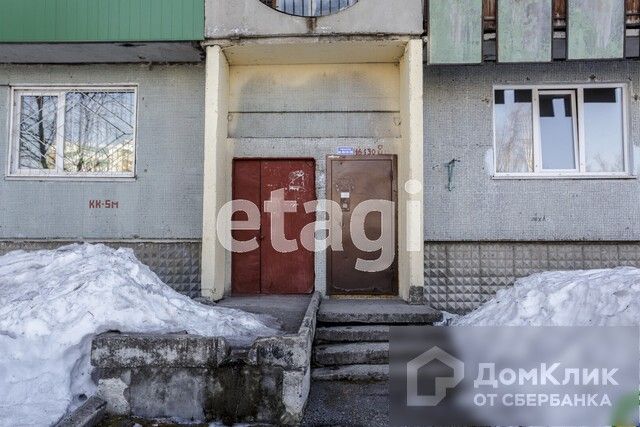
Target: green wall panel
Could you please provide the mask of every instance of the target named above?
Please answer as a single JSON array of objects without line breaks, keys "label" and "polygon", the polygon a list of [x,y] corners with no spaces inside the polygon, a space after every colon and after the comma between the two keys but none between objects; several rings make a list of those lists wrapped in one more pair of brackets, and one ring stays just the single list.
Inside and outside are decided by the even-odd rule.
[{"label": "green wall panel", "polygon": [[550,62],[552,58],[552,0],[498,0],[498,62]]},{"label": "green wall panel", "polygon": [[482,59],[482,0],[429,0],[429,41],[428,56],[430,64],[451,64],[480,63]]},{"label": "green wall panel", "polygon": [[623,58],[624,54],[625,16],[625,5],[623,0],[568,0],[568,59],[600,59]]},{"label": "green wall panel", "polygon": [[204,0],[0,0],[0,42],[97,42],[120,41],[189,41],[202,40],[204,36]]}]

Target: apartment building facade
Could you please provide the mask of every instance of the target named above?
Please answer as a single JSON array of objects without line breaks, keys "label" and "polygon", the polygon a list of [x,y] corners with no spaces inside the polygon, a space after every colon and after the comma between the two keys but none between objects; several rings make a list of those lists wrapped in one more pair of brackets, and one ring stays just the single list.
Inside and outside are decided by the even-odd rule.
[{"label": "apartment building facade", "polygon": [[[230,294],[308,293],[316,290],[330,296],[393,297],[454,311],[470,310],[519,277],[538,271],[640,265],[640,219],[637,213],[636,147],[640,145],[638,2],[618,0],[561,1],[543,0],[406,0],[400,4],[386,0],[165,0],[153,5],[147,0],[120,2],[53,2],[13,2],[6,25],[0,25],[0,160],[6,171],[0,186],[0,250],[48,248],[71,242],[90,241],[130,247],[166,282],[187,295],[219,299]],[[317,231],[307,225],[325,217],[307,204],[321,198],[334,202],[339,209],[323,226],[342,235],[342,250],[303,241]],[[276,191],[295,207],[285,215],[284,236],[293,244],[285,251],[274,250],[268,204]],[[357,261],[382,257],[377,239],[388,228],[394,252],[387,266],[370,272],[356,268]],[[257,205],[258,226],[230,231],[231,221],[247,221],[251,213],[240,210],[228,218],[231,200],[247,200]],[[357,207],[371,199],[391,202],[392,210],[364,218]],[[349,232],[350,223],[361,220],[370,249],[360,247]],[[232,253],[228,238],[260,242],[258,249]]]}]

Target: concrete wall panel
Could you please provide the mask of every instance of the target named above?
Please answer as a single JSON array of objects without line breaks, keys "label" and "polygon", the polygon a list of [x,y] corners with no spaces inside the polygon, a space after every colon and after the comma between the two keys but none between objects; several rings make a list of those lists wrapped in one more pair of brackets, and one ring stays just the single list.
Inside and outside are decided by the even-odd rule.
[{"label": "concrete wall panel", "polygon": [[422,34],[423,21],[422,0],[403,0],[399,2],[384,0],[361,0],[352,7],[332,15],[314,18],[295,17],[276,11],[256,0],[206,0],[205,38],[220,39],[237,37],[315,35],[383,34],[409,34],[418,35]]},{"label": "concrete wall panel", "polygon": [[[640,70],[635,62],[580,62],[516,65],[485,65],[481,67],[425,67],[424,97],[425,240],[449,241],[522,240],[640,240],[640,182],[636,179],[585,179],[503,180],[493,179],[493,121],[492,88],[494,84],[522,84],[574,82],[578,83],[607,82],[627,82],[629,86],[629,131],[637,172],[640,146],[640,103],[637,90],[640,85]],[[448,191],[447,162],[457,159],[452,174],[452,191]]]},{"label": "concrete wall panel", "polygon": [[[109,182],[0,180],[0,238],[55,238],[88,239],[145,238],[156,239],[201,238],[203,151],[203,103],[204,67],[200,65],[163,66],[117,65],[48,66],[20,66],[0,66],[0,164],[4,173],[8,160],[8,127],[9,85],[36,84],[75,84],[90,85],[131,83],[138,85],[138,119],[136,155],[137,177],[134,181],[113,181]],[[90,209],[90,200],[112,200],[118,202],[118,209]]]},{"label": "concrete wall panel", "polygon": [[254,66],[232,66],[230,73],[229,137],[236,138],[266,137],[281,138],[309,137],[316,138],[368,137],[393,138],[400,136],[399,89],[398,64],[345,64],[338,65]]},{"label": "concrete wall panel", "polygon": [[231,74],[230,101],[229,112],[276,112],[299,111],[391,111],[396,112],[400,109],[398,100],[399,80],[397,64],[329,64],[310,67],[306,65],[274,66],[241,66],[233,67]]},{"label": "concrete wall panel", "polygon": [[428,52],[429,64],[451,64],[480,63],[482,59],[482,0],[429,0],[429,18],[428,29],[429,35]]},{"label": "concrete wall panel", "polygon": [[272,137],[292,138],[299,137],[326,138],[359,137],[377,137],[388,138],[400,136],[400,113],[356,112],[345,113],[341,112],[319,113],[300,112],[296,113],[229,113],[229,136],[233,138]]},{"label": "concrete wall panel", "polygon": [[568,29],[567,33],[568,43],[568,59],[591,59],[624,58],[625,17],[625,2],[621,0],[568,0]]},{"label": "concrete wall panel", "polygon": [[510,62],[550,62],[552,58],[552,0],[500,0],[498,4],[498,61],[503,63]]}]

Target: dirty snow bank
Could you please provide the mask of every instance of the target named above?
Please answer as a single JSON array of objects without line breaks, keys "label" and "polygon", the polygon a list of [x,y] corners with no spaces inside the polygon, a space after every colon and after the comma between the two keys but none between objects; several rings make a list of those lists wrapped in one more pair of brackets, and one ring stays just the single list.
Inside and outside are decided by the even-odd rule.
[{"label": "dirty snow bank", "polygon": [[44,426],[52,424],[64,414],[68,408],[76,406],[81,395],[89,396],[96,391],[91,379],[90,352],[91,340],[97,334],[111,330],[126,332],[186,332],[206,336],[223,336],[246,342],[260,336],[275,335],[276,331],[266,326],[256,316],[238,310],[202,305],[176,292],[163,283],[149,268],[138,261],[130,249],[115,250],[103,245],[84,244],[33,252],[16,251],[0,257],[0,426]]},{"label": "dirty snow bank", "polygon": [[554,271],[541,273],[517,280],[514,286],[499,291],[495,297],[474,311],[451,321],[451,325],[510,326],[532,325],[537,326],[623,326],[640,325],[640,269],[628,267],[611,269],[570,271]]}]

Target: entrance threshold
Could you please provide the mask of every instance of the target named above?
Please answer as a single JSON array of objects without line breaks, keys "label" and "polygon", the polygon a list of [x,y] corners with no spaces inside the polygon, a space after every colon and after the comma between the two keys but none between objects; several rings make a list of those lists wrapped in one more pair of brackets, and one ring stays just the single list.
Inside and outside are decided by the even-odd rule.
[{"label": "entrance threshold", "polygon": [[323,299],[318,314],[318,321],[325,323],[351,323],[374,324],[428,324],[441,321],[443,313],[425,305],[410,305],[399,298],[383,299],[338,299]]}]

